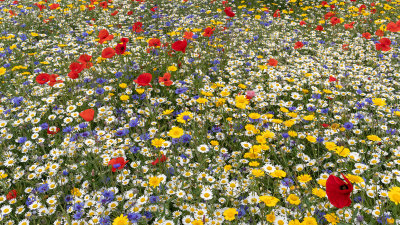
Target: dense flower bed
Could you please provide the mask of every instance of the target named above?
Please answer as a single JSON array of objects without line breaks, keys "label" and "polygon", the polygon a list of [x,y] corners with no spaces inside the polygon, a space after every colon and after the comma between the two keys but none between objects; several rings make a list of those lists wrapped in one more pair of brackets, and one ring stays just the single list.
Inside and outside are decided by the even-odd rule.
[{"label": "dense flower bed", "polygon": [[341,224],[400,224],[400,210],[399,83],[400,79],[399,62],[400,1],[312,1],[290,0],[279,10],[269,1],[173,0],[43,1],[39,2],[0,0],[0,224],[193,224],[276,224],[280,225]]}]

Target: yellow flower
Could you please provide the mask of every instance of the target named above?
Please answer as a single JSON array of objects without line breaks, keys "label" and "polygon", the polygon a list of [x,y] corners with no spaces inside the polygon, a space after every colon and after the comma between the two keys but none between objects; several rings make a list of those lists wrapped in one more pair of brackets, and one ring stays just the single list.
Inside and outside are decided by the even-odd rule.
[{"label": "yellow flower", "polygon": [[296,219],[294,220],[289,221],[289,224],[287,225],[301,225],[300,221]]},{"label": "yellow flower", "polygon": [[128,217],[123,215],[122,213],[119,217],[115,218],[112,225],[128,225],[129,223]]},{"label": "yellow flower", "polygon": [[310,175],[306,174],[302,175],[301,175],[297,177],[298,181],[302,183],[306,183],[312,180],[312,177]]},{"label": "yellow flower", "polygon": [[254,167],[256,167],[260,165],[260,163],[256,161],[251,161],[250,163],[249,161],[249,166]]},{"label": "yellow flower", "polygon": [[273,223],[274,222],[276,218],[273,211],[271,213],[266,215],[266,220],[271,223]]},{"label": "yellow flower", "polygon": [[360,183],[364,181],[362,177],[350,174],[346,174],[348,175],[346,176],[351,183]]},{"label": "yellow flower", "polygon": [[281,170],[275,170],[274,172],[270,173],[271,176],[277,178],[282,178],[286,177],[286,172]]},{"label": "yellow flower", "polygon": [[318,185],[319,183],[320,185],[325,187],[326,185],[327,179],[321,179],[317,181]]},{"label": "yellow flower", "polygon": [[256,177],[261,177],[265,175],[265,172],[263,170],[257,169],[253,169],[252,171],[252,175],[254,175]]},{"label": "yellow flower", "polygon": [[260,134],[265,138],[274,138],[275,137],[275,133],[272,132],[268,130],[265,131]]},{"label": "yellow flower", "polygon": [[279,199],[272,196],[261,196],[259,197],[262,202],[264,202],[265,205],[270,207],[274,207],[279,201]]},{"label": "yellow flower", "polygon": [[170,110],[168,109],[163,111],[163,115],[167,115],[171,114],[174,110]]},{"label": "yellow flower", "polygon": [[155,188],[156,187],[158,187],[161,181],[161,178],[155,177],[150,177],[149,180],[149,185]]},{"label": "yellow flower", "polygon": [[203,225],[203,222],[200,220],[195,220],[190,223],[193,225]]},{"label": "yellow flower", "polygon": [[250,116],[248,117],[255,120],[260,118],[262,116],[260,114],[256,113],[251,113],[247,116]]},{"label": "yellow flower", "polygon": [[162,147],[162,146],[165,141],[164,139],[160,138],[156,138],[152,140],[151,143],[152,145],[158,148]]},{"label": "yellow flower", "polygon": [[295,205],[299,205],[301,201],[300,200],[298,196],[294,194],[290,194],[287,199],[287,201],[291,204]]},{"label": "yellow flower", "polygon": [[313,136],[307,136],[306,139],[310,142],[315,143],[316,142],[316,138]]},{"label": "yellow flower", "polygon": [[239,84],[238,87],[244,89],[248,88],[247,87],[247,86],[243,84]]},{"label": "yellow flower", "polygon": [[235,97],[236,107],[240,108],[245,109],[247,104],[249,104],[249,100],[245,97],[247,96],[241,95],[239,95]]},{"label": "yellow flower", "polygon": [[185,123],[193,118],[193,114],[190,112],[186,111],[184,112],[179,114],[179,116],[177,118],[177,122],[179,122],[185,124],[187,124]]},{"label": "yellow flower", "polygon": [[312,190],[312,194],[313,194],[319,197],[320,198],[322,198],[326,196],[326,193],[323,189],[319,188],[313,188]]},{"label": "yellow flower", "polygon": [[377,141],[377,142],[381,141],[381,138],[377,137],[379,136],[373,135],[369,135],[368,134],[367,139],[373,141]]},{"label": "yellow flower", "polygon": [[235,219],[235,215],[239,213],[238,212],[235,208],[229,208],[225,210],[223,214],[225,219],[226,220],[231,221]]},{"label": "yellow flower", "polygon": [[121,101],[125,101],[129,100],[129,96],[127,95],[124,95],[120,96],[120,98]]},{"label": "yellow flower", "polygon": [[146,89],[140,88],[136,89],[135,89],[138,94],[142,94],[145,90]]},{"label": "yellow flower", "polygon": [[6,72],[6,68],[2,67],[0,67],[0,75],[4,75]]},{"label": "yellow flower", "polygon": [[337,145],[335,143],[331,142],[327,142],[326,141],[325,146],[328,150],[334,151],[336,149]]},{"label": "yellow flower", "polygon": [[230,92],[226,91],[221,91],[220,94],[222,97],[226,97],[230,95]]},{"label": "yellow flower", "polygon": [[177,127],[173,127],[169,132],[168,135],[173,138],[179,138],[184,134],[184,130],[181,128]]},{"label": "yellow flower", "polygon": [[168,69],[170,71],[176,71],[177,69],[177,67],[173,65],[171,66],[169,66]]},{"label": "yellow flower", "polygon": [[400,187],[392,187],[389,192],[388,195],[389,195],[389,199],[397,205],[400,203]]},{"label": "yellow flower", "polygon": [[372,99],[373,103],[378,106],[385,106],[386,104],[385,100],[380,98],[376,98]]},{"label": "yellow flower", "polygon": [[128,86],[127,85],[126,83],[123,83],[119,84],[119,87],[123,89],[124,89]]},{"label": "yellow flower", "polygon": [[314,119],[314,115],[309,115],[302,118],[305,119],[303,120],[310,121]]},{"label": "yellow flower", "polygon": [[214,140],[209,142],[211,143],[210,144],[213,146],[218,146],[219,144],[219,142]]},{"label": "yellow flower", "polygon": [[295,120],[293,119],[285,121],[283,123],[286,127],[290,127],[294,125],[295,124]]},{"label": "yellow flower", "polygon": [[317,220],[313,217],[305,217],[302,223],[300,224],[303,225],[318,225]]},{"label": "yellow flower", "polygon": [[337,216],[336,217],[335,213],[332,213],[324,215],[325,218],[330,224],[335,225],[339,222],[339,220]]},{"label": "yellow flower", "polygon": [[209,101],[205,98],[199,98],[195,101],[200,104],[203,104]]},{"label": "yellow flower", "polygon": [[230,170],[232,167],[231,165],[225,165],[224,168],[225,173],[226,172]]},{"label": "yellow flower", "polygon": [[344,146],[338,146],[335,151],[339,156],[346,157],[350,154],[350,150],[347,148],[342,147]]},{"label": "yellow flower", "polygon": [[80,197],[82,194],[78,188],[74,188],[71,190],[71,194],[75,196]]},{"label": "yellow flower", "polygon": [[288,135],[292,137],[296,137],[297,136],[297,132],[293,131],[288,131]]}]

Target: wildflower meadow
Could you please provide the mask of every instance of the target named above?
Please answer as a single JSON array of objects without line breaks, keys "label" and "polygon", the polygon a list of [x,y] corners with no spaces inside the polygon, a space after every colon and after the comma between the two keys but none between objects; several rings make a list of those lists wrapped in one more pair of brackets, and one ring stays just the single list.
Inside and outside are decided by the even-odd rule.
[{"label": "wildflower meadow", "polygon": [[147,224],[172,225],[248,225],[293,225],[400,224],[400,0],[343,0],[321,1],[298,0],[129,0],[0,0],[0,224],[10,225],[87,224],[114,225]]}]

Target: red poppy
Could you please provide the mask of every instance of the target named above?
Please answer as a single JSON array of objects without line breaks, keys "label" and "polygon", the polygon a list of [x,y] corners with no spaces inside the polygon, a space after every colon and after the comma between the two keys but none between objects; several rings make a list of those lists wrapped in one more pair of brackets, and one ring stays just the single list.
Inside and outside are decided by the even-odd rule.
[{"label": "red poppy", "polygon": [[103,50],[101,56],[101,57],[106,58],[112,58],[115,54],[116,52],[114,48],[108,47],[104,49]]},{"label": "red poppy", "polygon": [[342,47],[343,50],[349,50],[348,47],[350,45],[346,44],[343,44]]},{"label": "red poppy", "polygon": [[98,5],[104,9],[106,9],[108,7],[108,3],[105,1],[103,2],[102,2]]},{"label": "red poppy", "polygon": [[126,49],[126,45],[124,44],[117,44],[117,46],[115,48],[116,54],[120,55],[125,53]]},{"label": "red poppy", "polygon": [[133,81],[136,83],[140,85],[141,86],[148,86],[152,87],[152,85],[150,83],[152,79],[152,75],[149,73],[142,73],[144,74],[140,74],[138,78],[135,80]]},{"label": "red poppy", "polygon": [[129,160],[127,161],[122,157],[117,157],[119,158],[114,158],[109,161],[108,165],[111,165],[112,167],[112,172],[116,172],[116,170],[120,170],[123,169],[127,162],[128,164]]},{"label": "red poppy", "polygon": [[376,35],[380,37],[384,36],[384,31],[383,31],[379,29],[375,32],[375,36]]},{"label": "red poppy", "polygon": [[281,15],[279,9],[277,9],[273,15],[273,17],[277,18],[275,17],[281,17]]},{"label": "red poppy", "polygon": [[108,31],[104,29],[100,31],[98,36],[100,40],[98,42],[101,44],[105,42],[106,41],[112,40],[115,37],[112,35],[110,35]]},{"label": "red poppy", "polygon": [[325,123],[321,125],[325,128],[326,128],[330,126],[329,124],[325,124]]},{"label": "red poppy", "polygon": [[226,7],[224,10],[225,14],[229,17],[234,17],[235,15],[236,14],[232,12],[231,7]]},{"label": "red poppy", "polygon": [[319,25],[318,24],[315,30],[320,31],[322,31],[324,29],[323,26]]},{"label": "red poppy", "polygon": [[50,79],[50,75],[46,73],[41,73],[43,74],[38,74],[40,75],[36,76],[36,82],[39,84],[43,84],[47,83]]},{"label": "red poppy", "polygon": [[372,9],[370,10],[372,14],[375,14],[377,10],[376,9]]},{"label": "red poppy", "polygon": [[6,199],[9,200],[13,199],[17,197],[17,193],[15,189],[12,190],[7,194]]},{"label": "red poppy", "polygon": [[333,82],[338,80],[334,77],[332,76],[331,76],[329,78],[329,82]]},{"label": "red poppy", "polygon": [[118,14],[118,12],[120,11],[116,10],[114,12],[109,15],[114,16],[117,14]]},{"label": "red poppy", "polygon": [[85,68],[85,65],[81,63],[77,62],[74,62],[70,64],[69,69],[72,71],[79,73]]},{"label": "red poppy", "polygon": [[273,66],[277,66],[278,62],[276,59],[271,58],[270,60],[269,58],[268,65]]},{"label": "red poppy", "polygon": [[350,24],[346,24],[344,25],[345,29],[353,29],[354,27],[353,26],[355,22],[351,22]]},{"label": "red poppy", "polygon": [[183,39],[184,38],[189,40],[193,38],[191,37],[195,34],[191,33],[193,32],[187,31],[185,32],[184,33]]},{"label": "red poppy", "polygon": [[344,178],[346,182],[346,183],[341,179],[340,178],[333,175],[330,175],[326,183],[326,193],[331,204],[336,207],[339,208],[350,206],[352,202],[350,198],[350,195],[353,189],[353,186],[349,180],[342,174],[341,174]]},{"label": "red poppy", "polygon": [[61,6],[58,4],[52,4],[49,6],[50,10],[54,10],[58,8],[59,7]]},{"label": "red poppy", "polygon": [[132,30],[133,28],[133,32],[134,31],[137,33],[139,33],[145,30],[142,29],[142,25],[144,25],[140,22],[136,22],[133,26]]},{"label": "red poppy", "polygon": [[172,49],[176,51],[180,51],[184,53],[185,53],[185,52],[187,45],[187,41],[185,40],[181,41],[177,41],[172,44]]},{"label": "red poppy", "polygon": [[161,45],[161,43],[159,39],[157,38],[152,38],[151,40],[150,38],[148,45],[149,43],[149,47],[154,47],[152,46],[156,47],[160,47]]},{"label": "red poppy", "polygon": [[61,80],[57,80],[57,76],[58,78],[59,76],[55,74],[51,74],[50,76],[49,83],[48,82],[49,86],[53,87],[55,84],[59,83],[63,83],[63,81]]},{"label": "red poppy", "polygon": [[51,127],[47,129],[47,134],[51,134],[52,135],[57,134],[60,130],[60,128],[56,127]]},{"label": "red poppy", "polygon": [[359,8],[359,12],[361,12],[367,8],[366,5],[362,4]]},{"label": "red poppy", "polygon": [[304,21],[300,21],[300,25],[306,25],[306,22]]},{"label": "red poppy", "polygon": [[328,3],[326,1],[322,1],[320,4],[323,6],[327,5]]},{"label": "red poppy", "polygon": [[336,14],[333,12],[329,12],[324,15],[324,19],[326,20],[334,16]]},{"label": "red poppy", "polygon": [[94,118],[95,111],[92,109],[87,109],[83,111],[78,114],[86,121],[88,121],[88,122],[93,120]]},{"label": "red poppy", "polygon": [[391,42],[390,39],[386,38],[382,38],[378,41],[381,43],[376,43],[376,50],[387,51],[388,51],[392,48],[390,46]]},{"label": "red poppy", "polygon": [[333,26],[334,26],[339,23],[340,23],[340,19],[336,17],[332,17],[330,21],[332,25]]},{"label": "red poppy", "polygon": [[92,57],[92,56],[86,54],[82,54],[82,56],[81,54],[78,60],[80,62],[83,64],[88,62],[91,61]]},{"label": "red poppy", "polygon": [[362,34],[362,38],[363,37],[367,39],[370,39],[371,38],[371,34],[368,32],[366,32]]},{"label": "red poppy", "polygon": [[155,6],[150,9],[153,13],[154,12],[157,10],[157,6]]},{"label": "red poppy", "polygon": [[162,156],[158,158],[151,163],[152,165],[156,165],[161,162],[165,162],[167,159],[167,158],[163,153]]},{"label": "red poppy", "polygon": [[305,45],[301,42],[299,41],[295,43],[294,49],[298,49],[303,47]]},{"label": "red poppy", "polygon": [[387,30],[388,30],[392,32],[399,32],[400,30],[400,20],[396,22],[397,23],[391,22],[387,25]]},{"label": "red poppy", "polygon": [[121,42],[124,44],[127,44],[129,42],[129,38],[121,38],[120,41]]},{"label": "red poppy", "polygon": [[213,33],[213,32],[215,29],[216,28],[207,27],[204,31],[203,36],[208,37],[210,37]]},{"label": "red poppy", "polygon": [[171,86],[173,83],[174,82],[170,80],[171,75],[170,73],[166,73],[162,76],[164,77],[159,77],[159,83],[163,84],[165,86]]},{"label": "red poppy", "polygon": [[77,79],[79,77],[79,73],[74,71],[70,71],[72,72],[68,73],[68,77],[72,79]]}]

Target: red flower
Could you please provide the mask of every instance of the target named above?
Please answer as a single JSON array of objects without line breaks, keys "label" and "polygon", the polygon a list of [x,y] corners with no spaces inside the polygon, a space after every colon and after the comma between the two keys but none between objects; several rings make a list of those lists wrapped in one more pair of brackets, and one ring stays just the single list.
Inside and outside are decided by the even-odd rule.
[{"label": "red flower", "polygon": [[304,46],[302,42],[298,41],[300,42],[296,42],[294,48],[295,49],[302,48]]},{"label": "red flower", "polygon": [[318,24],[315,30],[320,31],[322,31],[324,29],[323,26],[319,25]]},{"label": "red flower", "polygon": [[326,1],[322,1],[320,4],[323,6],[327,5],[328,3]]},{"label": "red flower", "polygon": [[15,189],[12,190],[7,194],[6,199],[9,200],[13,199],[17,197],[17,193]]},{"label": "red flower", "polygon": [[114,48],[108,47],[106,48],[102,51],[101,57],[106,58],[111,58],[115,55],[116,51],[115,52]]},{"label": "red flower", "polygon": [[112,172],[116,172],[117,168],[119,170],[123,169],[127,162],[129,162],[129,160],[127,161],[122,157],[117,157],[119,158],[114,158],[109,161],[108,165],[111,165],[112,167]]},{"label": "red flower", "polygon": [[329,82],[333,82],[338,80],[334,77],[332,76],[331,76],[329,78]]},{"label": "red flower", "polygon": [[161,45],[161,43],[159,39],[157,38],[153,38],[149,40],[149,47],[154,47],[152,46],[156,47],[160,47]]},{"label": "red flower", "polygon": [[269,58],[268,65],[273,66],[277,66],[278,62],[276,59],[271,58],[270,60]]},{"label": "red flower", "polygon": [[342,174],[341,174],[344,178],[346,182],[346,183],[342,180],[334,175],[330,175],[326,183],[326,193],[328,197],[328,199],[334,207],[341,208],[348,206],[350,206],[352,202],[350,198],[350,195],[353,189],[353,186],[349,180]]},{"label": "red flower", "polygon": [[235,15],[236,14],[232,12],[231,7],[226,7],[224,10],[225,14],[229,17],[234,17]]},{"label": "red flower", "polygon": [[353,26],[355,22],[351,22],[350,24],[346,24],[344,25],[345,29],[353,29],[354,27]]},{"label": "red flower", "polygon": [[306,25],[306,22],[304,21],[300,21],[300,25]]},{"label": "red flower", "polygon": [[59,132],[60,130],[61,129],[57,127],[53,128],[55,127],[51,128],[48,128],[47,130],[47,134],[49,134],[53,135]]},{"label": "red flower", "polygon": [[187,41],[185,40],[181,41],[177,41],[172,44],[172,49],[176,51],[180,51],[184,53],[185,53],[185,52],[187,45]]},{"label": "red flower", "polygon": [[163,153],[162,156],[158,158],[151,163],[152,165],[156,165],[161,162],[165,162],[167,159],[167,158]]},{"label": "red flower", "polygon": [[329,124],[325,124],[325,123],[321,125],[325,128],[326,128],[330,126]]},{"label": "red flower", "polygon": [[78,114],[86,121],[88,121],[88,122],[93,120],[95,111],[92,109],[87,109],[83,111]]},{"label": "red flower", "polygon": [[125,53],[126,49],[126,45],[124,44],[117,44],[116,48],[115,46],[116,54],[120,55]]},{"label": "red flower", "polygon": [[336,14],[333,12],[329,12],[324,15],[324,19],[326,20],[330,18]]},{"label": "red flower", "polygon": [[105,1],[103,2],[102,2],[98,5],[104,9],[106,9],[108,7],[108,3]]},{"label": "red flower", "polygon": [[144,74],[140,74],[138,78],[135,80],[133,81],[136,83],[140,85],[141,86],[148,86],[152,87],[152,85],[150,83],[152,79],[152,75],[149,73],[142,73]]},{"label": "red flower", "polygon": [[72,79],[77,79],[79,77],[79,73],[75,71],[71,71],[68,75],[68,77],[70,77]]},{"label": "red flower", "polygon": [[53,87],[55,84],[59,83],[63,83],[63,81],[61,80],[57,80],[57,76],[58,78],[59,76],[55,74],[51,74],[53,75],[50,75],[50,80],[49,78],[50,82],[49,83],[48,82],[49,86]]},{"label": "red flower", "polygon": [[92,57],[92,56],[86,54],[82,54],[79,58],[78,61],[82,63],[83,64],[88,62],[91,61]]},{"label": "red flower", "polygon": [[112,13],[111,12],[111,16],[115,16],[117,13],[118,15],[118,12],[120,11],[116,10]]},{"label": "red flower", "polygon": [[173,83],[174,82],[170,80],[171,75],[170,73],[166,73],[162,76],[164,77],[159,77],[159,83],[161,83],[166,86],[171,86]]},{"label": "red flower", "polygon": [[339,23],[340,23],[340,19],[336,17],[332,17],[330,21],[332,25],[333,26],[334,26]]},{"label": "red flower", "polygon": [[108,31],[104,29],[100,31],[98,36],[100,40],[99,41],[100,44],[104,43],[104,41],[108,41],[113,39],[115,37],[112,35],[110,35]]},{"label": "red flower", "polygon": [[389,51],[391,49],[390,46],[391,42],[390,39],[386,38],[382,38],[378,41],[381,43],[376,43],[376,50],[387,51]]},{"label": "red flower", "polygon": [[392,32],[399,32],[400,30],[400,20],[396,22],[397,23],[391,22],[387,25],[387,30],[388,30]]},{"label": "red flower", "polygon": [[77,62],[74,62],[70,64],[69,69],[72,71],[79,73],[85,68],[85,65],[81,63]]},{"label": "red flower", "polygon": [[204,31],[203,36],[208,37],[209,37],[214,33],[212,32],[216,29],[214,27],[214,29],[210,27],[207,27]]},{"label": "red flower", "polygon": [[129,38],[121,38],[120,41],[121,42],[124,44],[127,44],[129,42]]},{"label": "red flower", "polygon": [[273,15],[273,17],[277,18],[275,17],[281,17],[281,15],[279,9],[277,9]]},{"label": "red flower", "polygon": [[139,33],[145,30],[142,29],[142,23],[140,22],[136,22],[133,27],[133,29],[132,27],[133,31],[137,32],[135,33]]},{"label": "red flower", "polygon": [[189,31],[185,31],[184,34],[183,38],[188,39],[188,40],[192,39],[192,37],[194,34],[193,33]]},{"label": "red flower", "polygon": [[54,10],[58,8],[60,5],[58,4],[52,4],[48,7],[50,7],[50,10]]},{"label": "red flower", "polygon": [[379,29],[375,32],[375,36],[376,35],[380,37],[384,36],[384,31],[383,31]]},{"label": "red flower", "polygon": [[363,37],[367,39],[370,39],[371,38],[371,34],[368,32],[366,32],[362,34],[362,38]]},{"label": "red flower", "polygon": [[50,75],[46,73],[41,73],[43,74],[38,74],[40,75],[36,76],[36,82],[40,84],[44,84],[48,82],[50,79]]}]

